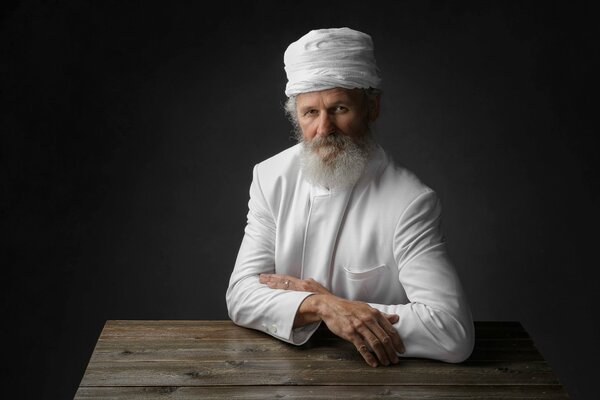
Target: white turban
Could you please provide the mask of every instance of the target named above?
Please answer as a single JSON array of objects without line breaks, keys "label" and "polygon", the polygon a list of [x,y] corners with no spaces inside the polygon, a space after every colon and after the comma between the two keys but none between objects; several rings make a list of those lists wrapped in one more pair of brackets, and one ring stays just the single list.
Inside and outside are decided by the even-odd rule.
[{"label": "white turban", "polygon": [[349,28],[328,29],[312,30],[295,42],[290,44],[284,54],[285,69],[288,80],[285,93],[288,97],[301,93],[324,90],[339,87],[350,89],[357,88],[379,88],[381,80],[379,76],[374,55],[372,39],[369,35]]}]

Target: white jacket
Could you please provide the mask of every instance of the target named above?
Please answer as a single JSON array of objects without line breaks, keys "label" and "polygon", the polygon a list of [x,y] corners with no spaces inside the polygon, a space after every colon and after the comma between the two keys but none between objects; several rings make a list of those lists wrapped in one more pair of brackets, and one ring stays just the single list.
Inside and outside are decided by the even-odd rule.
[{"label": "white jacket", "polygon": [[259,282],[259,273],[289,274],[304,279],[312,277],[336,295],[347,299],[363,301],[386,313],[400,315],[395,326],[406,348],[405,357],[424,357],[450,362],[461,362],[469,356],[473,348],[474,334],[471,313],[458,277],[448,258],[440,226],[441,209],[436,194],[405,168],[395,165],[380,147],[376,148],[363,175],[353,188],[333,190],[310,184],[303,178],[299,160],[301,146],[296,145],[255,166],[250,191],[248,222],[226,295],[229,316],[236,324],[263,331],[281,340],[298,345],[307,341],[319,323],[293,329],[293,323],[299,304],[312,293],[271,288]]}]

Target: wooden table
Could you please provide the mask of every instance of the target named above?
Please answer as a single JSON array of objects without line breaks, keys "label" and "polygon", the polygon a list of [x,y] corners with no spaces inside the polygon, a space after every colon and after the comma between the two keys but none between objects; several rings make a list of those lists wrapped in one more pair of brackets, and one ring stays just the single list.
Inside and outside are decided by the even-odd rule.
[{"label": "wooden table", "polygon": [[103,329],[76,395],[76,399],[192,399],[372,399],[376,398],[429,399],[461,398],[476,399],[568,399],[566,393],[522,326],[517,322],[476,322],[476,348],[469,360],[461,364],[451,364],[421,359],[402,359],[399,364],[389,367],[372,368],[366,365],[352,345],[334,336],[325,329],[319,330],[306,345],[298,347],[281,342],[263,333],[239,327],[228,321],[108,321]]}]

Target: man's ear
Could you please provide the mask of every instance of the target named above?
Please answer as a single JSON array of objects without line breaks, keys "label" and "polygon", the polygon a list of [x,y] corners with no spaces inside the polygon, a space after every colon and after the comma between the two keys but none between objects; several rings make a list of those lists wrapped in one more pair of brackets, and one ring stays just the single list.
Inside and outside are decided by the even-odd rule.
[{"label": "man's ear", "polygon": [[380,108],[381,96],[380,94],[376,95],[376,96],[369,98],[368,111],[368,118],[370,122],[375,122],[378,117],[380,112]]}]

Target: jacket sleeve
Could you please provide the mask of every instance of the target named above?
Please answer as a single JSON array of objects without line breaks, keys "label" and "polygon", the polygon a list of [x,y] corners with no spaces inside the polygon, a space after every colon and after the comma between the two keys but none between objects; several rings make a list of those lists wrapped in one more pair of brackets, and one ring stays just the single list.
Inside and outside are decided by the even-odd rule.
[{"label": "jacket sleeve", "polygon": [[399,320],[395,325],[405,345],[406,351],[402,356],[409,357],[421,357],[450,362],[462,362],[470,356],[474,343],[474,331],[471,313],[459,278],[447,255],[444,239],[440,230],[441,207],[435,193],[430,189],[413,200],[400,217],[394,233],[394,255],[398,268],[399,279],[409,299],[409,304],[393,305],[369,304],[386,313],[399,315]]},{"label": "jacket sleeve", "polygon": [[262,331],[286,342],[298,345],[305,343],[318,327],[316,323],[293,329],[293,324],[297,310],[304,299],[313,294],[308,292],[273,289],[259,282],[259,273],[275,273],[275,263],[274,259],[276,230],[276,221],[263,194],[259,180],[258,166],[254,168],[253,179],[250,189],[249,211],[247,217],[247,223],[244,236],[230,280],[226,295],[226,299],[229,316],[235,324]]}]

